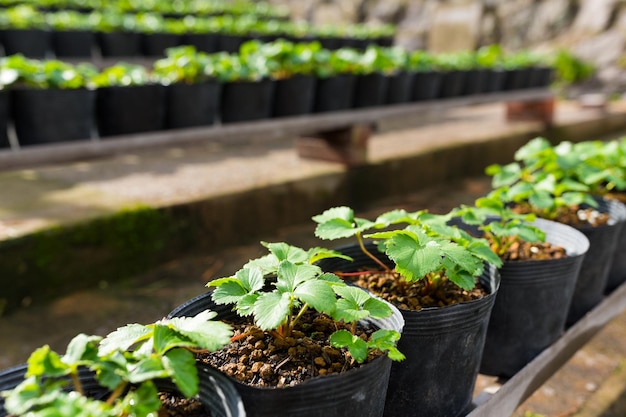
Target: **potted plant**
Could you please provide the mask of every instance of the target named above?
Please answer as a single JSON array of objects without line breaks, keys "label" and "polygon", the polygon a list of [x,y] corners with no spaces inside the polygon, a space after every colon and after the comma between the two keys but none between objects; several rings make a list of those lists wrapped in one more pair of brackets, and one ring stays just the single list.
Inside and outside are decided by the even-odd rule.
[{"label": "potted plant", "polygon": [[442,79],[442,74],[435,69],[435,59],[433,55],[425,51],[417,50],[409,54],[407,66],[407,71],[413,76],[413,80],[411,92],[411,101],[432,100],[438,98],[441,87]]},{"label": "potted plant", "polygon": [[272,117],[282,117],[299,115],[311,113],[313,109],[316,80],[314,74],[315,62],[315,55],[321,50],[321,46],[318,42],[308,43],[294,43],[280,39],[270,43],[263,44],[255,40],[244,43],[241,48],[241,54],[248,59],[253,55],[258,55],[258,59],[265,59],[268,63],[270,76],[274,81],[274,93]]},{"label": "potted plant", "polygon": [[166,85],[166,121],[165,126],[170,129],[212,125],[217,119],[220,101],[221,85],[216,78],[215,66],[211,56],[206,53],[196,51],[192,45],[166,49],[166,58],[155,61],[153,68],[153,72],[162,84]]},{"label": "potted plant", "polygon": [[137,29],[137,21],[134,15],[122,13],[110,10],[105,10],[101,12],[93,12],[94,28],[97,32],[97,36],[100,53],[102,57],[131,57],[141,55],[141,36]]},{"label": "potted plant", "polygon": [[353,107],[358,108],[377,106],[385,104],[388,87],[388,77],[385,75],[392,72],[396,69],[394,61],[388,59],[388,55],[383,52],[381,47],[374,45],[368,45],[364,51],[360,54],[355,73],[356,73],[355,89],[353,99]]},{"label": "potted plant", "polygon": [[90,139],[94,125],[94,113],[95,93],[88,79],[96,72],[96,68],[88,64],[73,65],[57,60],[39,60],[29,59],[19,54],[4,59],[5,68],[14,70],[18,75],[15,85],[11,92],[11,111],[19,144],[25,146],[66,141]]},{"label": "potted plant", "polygon": [[[356,238],[357,243],[339,247],[338,251],[353,258],[351,262],[331,259],[320,261],[320,266],[327,271],[332,271],[396,305],[406,322],[398,347],[406,356],[405,362],[393,363],[385,409],[385,416],[423,415],[428,416],[458,415],[467,410],[472,400],[475,381],[478,373],[490,314],[499,287],[499,276],[496,268],[502,261],[490,248],[486,240],[474,237],[459,228],[447,225],[449,216],[433,215],[423,211],[408,213],[403,210],[394,210],[382,214],[374,221],[355,216],[350,207],[334,207],[312,218],[318,224],[314,234],[323,239]],[[399,224],[408,224],[400,229]]]},{"label": "potted plant", "polygon": [[562,336],[582,262],[589,246],[589,241],[582,233],[567,225],[537,218],[534,214],[519,214],[504,204],[497,190],[487,196],[477,199],[474,207],[462,206],[452,211],[450,220],[457,223],[474,235],[486,238],[492,249],[504,262],[500,269],[501,283],[489,323],[480,370],[484,374],[508,378],[513,376],[542,351]]},{"label": "potted plant", "polygon": [[355,72],[358,65],[359,53],[357,50],[348,48],[340,48],[333,51],[323,49],[315,54],[316,63],[315,72],[318,80],[315,94],[314,113],[346,110],[351,108],[355,88],[356,80]]},{"label": "potted plant", "polygon": [[38,11],[35,7],[25,4],[21,4],[16,6],[0,10],[0,26],[3,46],[5,55],[22,54],[31,58],[45,58],[50,48],[50,34],[47,28],[44,15]]},{"label": "potted plant", "polygon": [[9,88],[19,79],[19,72],[17,69],[11,68],[6,65],[6,58],[0,58],[0,148],[7,148],[11,146],[8,136],[8,126],[10,111],[10,93]]},{"label": "potted plant", "polygon": [[4,406],[0,408],[1,416],[7,411],[13,416],[50,414],[92,416],[152,416],[161,410],[172,410],[173,415],[189,415],[189,410],[196,410],[194,415],[231,416],[244,416],[240,401],[229,382],[209,368],[198,363],[193,353],[204,350],[214,351],[229,343],[233,331],[227,324],[212,320],[216,314],[206,310],[193,317],[164,319],[149,325],[132,324],[119,328],[104,338],[79,334],[70,342],[65,355],[59,355],[47,345],[33,351],[26,365],[3,371],[0,375]]},{"label": "potted plant", "polygon": [[493,185],[502,201],[515,205],[515,209],[522,212],[534,213],[539,217],[571,225],[582,232],[589,240],[590,246],[582,264],[567,320],[567,325],[573,324],[596,305],[603,297],[617,239],[626,216],[626,207],[618,202],[594,197],[590,192],[590,187],[568,174],[572,167],[580,163],[579,157],[571,151],[571,143],[564,142],[554,148],[545,138],[535,138],[516,151],[515,156],[516,161],[503,166],[495,164],[488,167],[486,172],[493,177]]},{"label": "potted plant", "polygon": [[[570,152],[577,155],[580,162],[571,166],[570,174],[586,185],[590,187],[590,193],[608,199],[613,199],[626,204],[626,139],[607,141],[586,141],[573,144]],[[622,249],[626,244],[626,229],[622,228],[617,241],[612,265],[610,269],[605,292],[610,292],[622,284],[626,279],[626,261],[622,255]]]},{"label": "potted plant", "polygon": [[92,56],[92,50],[95,45],[95,36],[93,30],[94,22],[93,15],[85,14],[70,10],[47,13],[46,18],[48,26],[52,29],[52,48],[57,58],[75,58],[77,57],[88,58]]},{"label": "potted plant", "polygon": [[155,56],[163,56],[166,49],[180,45],[181,36],[184,26],[178,25],[171,20],[168,22],[162,15],[154,13],[142,13],[135,16],[137,20],[136,28],[141,34],[141,51],[144,56],[152,57]]},{"label": "potted plant", "polygon": [[441,88],[439,94],[441,98],[447,98],[456,97],[464,95],[467,83],[477,81],[469,79],[469,72],[473,67],[473,61],[472,54],[468,52],[457,52],[455,53],[444,53],[435,55],[435,66],[442,74]]},{"label": "potted plant", "polygon": [[143,66],[121,62],[115,65],[105,68],[93,77],[92,81],[97,88],[96,114],[97,118],[98,131],[101,137],[160,130],[164,128],[165,104],[165,87],[157,82],[154,76]]},{"label": "potted plant", "polygon": [[414,80],[414,74],[408,70],[409,59],[410,55],[404,48],[398,47],[385,47],[379,49],[387,63],[384,70],[386,76],[388,81],[385,104],[397,104],[410,102],[412,98],[412,91]]},{"label": "potted plant", "polygon": [[491,44],[479,48],[476,52],[476,63],[479,68],[482,68],[485,73],[481,93],[493,93],[502,91],[504,87],[505,73],[501,65],[504,52],[499,44]]},{"label": "potted plant", "polygon": [[250,261],[232,277],[221,278],[208,283],[214,290],[179,307],[170,316],[185,315],[212,305],[223,319],[231,322],[235,328],[233,343],[215,354],[209,354],[203,359],[232,377],[250,416],[298,415],[303,416],[382,416],[391,360],[402,360],[403,356],[396,347],[403,323],[400,315],[391,305],[370,295],[366,291],[346,284],[333,274],[325,273],[314,264],[317,260],[339,255],[326,249],[314,248],[308,251],[280,242],[265,244],[271,254]]},{"label": "potted plant", "polygon": [[271,117],[274,84],[270,77],[270,69],[267,60],[258,54],[246,55],[231,55],[224,53],[218,53],[214,58],[217,78],[222,82],[222,94],[220,106],[220,118],[222,123],[226,123],[265,119]]}]

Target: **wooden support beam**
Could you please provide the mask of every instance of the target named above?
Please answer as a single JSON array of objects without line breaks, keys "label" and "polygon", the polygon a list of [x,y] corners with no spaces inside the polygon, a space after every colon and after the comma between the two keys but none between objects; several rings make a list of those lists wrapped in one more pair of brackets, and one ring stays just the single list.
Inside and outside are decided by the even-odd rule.
[{"label": "wooden support beam", "polygon": [[350,166],[362,165],[367,162],[367,151],[369,138],[375,130],[373,124],[359,123],[346,128],[322,132],[310,136],[297,138],[296,141],[296,148],[298,155],[302,158],[316,159],[340,163]]},{"label": "wooden support beam", "polygon": [[554,115],[555,101],[554,97],[550,97],[534,100],[518,101],[506,102],[506,119],[509,121],[540,121],[547,127],[552,126],[554,119]]}]

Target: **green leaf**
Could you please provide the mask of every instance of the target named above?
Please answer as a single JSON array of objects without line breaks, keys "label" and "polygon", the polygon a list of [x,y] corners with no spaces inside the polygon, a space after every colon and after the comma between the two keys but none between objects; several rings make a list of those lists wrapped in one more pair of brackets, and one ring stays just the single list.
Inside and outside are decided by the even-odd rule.
[{"label": "green leaf", "polygon": [[319,261],[324,259],[333,258],[338,258],[343,259],[348,261],[352,261],[352,258],[337,251],[319,247],[314,247],[316,248],[311,248],[308,252],[308,261],[310,264],[314,264]]},{"label": "green leaf", "polygon": [[255,304],[254,315],[256,324],[263,330],[272,330],[276,329],[281,325],[285,323],[291,311],[291,302],[289,294],[286,293],[281,295],[277,292],[261,294]]},{"label": "green leaf", "polygon": [[63,362],[69,365],[78,365],[84,359],[93,360],[97,357],[98,349],[97,344],[103,339],[98,336],[90,336],[81,333],[73,338],[68,345],[65,355],[61,358]]},{"label": "green leaf", "polygon": [[48,345],[46,345],[35,350],[30,356],[27,362],[28,364],[27,371],[25,375],[26,377],[35,376],[44,376],[56,377],[66,375],[70,372],[71,368],[63,362],[60,356],[56,352],[52,351]]},{"label": "green leaf", "polygon": [[139,324],[130,324],[119,328],[108,335],[101,341],[99,349],[99,355],[105,356],[116,350],[126,351],[133,345],[151,336],[152,330],[146,326]]},{"label": "green leaf", "polygon": [[369,312],[370,317],[377,318],[383,318],[391,316],[392,312],[391,307],[385,302],[374,297],[370,297],[363,305],[363,309]]},{"label": "green leaf", "polygon": [[315,230],[315,236],[321,239],[328,240],[333,240],[355,236],[359,231],[352,222],[342,219],[336,218],[338,219],[332,219],[318,225]]},{"label": "green leaf", "polygon": [[307,264],[294,264],[288,261],[282,261],[279,266],[276,287],[280,292],[294,292],[299,285],[304,282],[315,278],[321,271],[319,267]]},{"label": "green leaf", "polygon": [[262,242],[279,261],[287,260],[295,264],[307,262],[308,258],[307,252],[302,249],[288,244],[283,242],[275,243],[270,243]]},{"label": "green leaf", "polygon": [[168,326],[163,324],[156,324],[153,329],[154,333],[153,338],[154,338],[153,347],[157,354],[162,355],[172,348],[184,346],[193,347],[194,343],[190,340]]},{"label": "green leaf", "polygon": [[329,314],[333,313],[336,307],[336,297],[330,282],[319,280],[312,280],[303,283],[302,285],[298,286],[294,293],[297,298],[314,308],[315,310]]},{"label": "green leaf", "polygon": [[413,281],[421,279],[429,273],[439,270],[442,265],[442,260],[443,254],[440,245],[434,240],[428,240],[423,244],[419,242],[415,234],[406,232],[397,234],[388,240],[386,254],[395,262],[397,272],[409,281]]},{"label": "green leaf", "polygon": [[468,272],[463,270],[459,271],[454,271],[448,270],[447,277],[458,286],[466,290],[470,290],[474,288],[476,284],[475,276]]},{"label": "green leaf", "polygon": [[330,342],[334,347],[347,347],[351,355],[356,361],[360,363],[364,362],[367,357],[368,351],[367,343],[357,336],[353,335],[346,330],[339,330],[331,335]]},{"label": "green leaf", "polygon": [[190,398],[196,395],[198,391],[199,380],[194,355],[189,351],[181,348],[168,351],[163,359],[164,368],[169,371],[172,378],[175,383],[185,397]]},{"label": "green leaf", "polygon": [[128,395],[125,396],[123,401],[120,405],[116,407],[117,415],[127,415],[137,417],[150,417],[156,415],[162,405],[159,399],[157,388],[152,381],[148,381],[141,384],[137,389],[130,391]]},{"label": "green leaf", "polygon": [[216,317],[216,313],[209,310],[206,310],[193,317],[181,317],[173,318],[165,322],[172,326],[175,330],[191,340],[195,346],[211,351],[215,351],[230,343],[230,338],[232,335],[232,328],[227,324],[220,321],[211,320]]},{"label": "green leaf", "polygon": [[168,372],[164,367],[161,358],[154,355],[153,357],[145,358],[141,360],[136,364],[130,367],[128,376],[128,380],[130,383],[137,384],[158,378],[164,378],[168,377]]}]

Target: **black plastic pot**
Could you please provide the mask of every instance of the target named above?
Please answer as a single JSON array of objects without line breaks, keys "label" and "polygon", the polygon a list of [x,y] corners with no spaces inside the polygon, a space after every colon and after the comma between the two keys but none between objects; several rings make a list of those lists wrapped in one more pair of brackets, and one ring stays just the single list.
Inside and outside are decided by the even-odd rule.
[{"label": "black plastic pot", "polygon": [[403,71],[387,76],[388,80],[387,91],[385,103],[388,104],[396,104],[407,103],[411,101],[411,97],[414,78],[414,74],[404,71]]},{"label": "black plastic pot", "polygon": [[355,86],[355,76],[352,74],[342,74],[318,79],[317,83],[314,106],[314,113],[328,112],[348,109],[352,107],[352,99]]},{"label": "black plastic pot", "polygon": [[16,89],[11,92],[12,115],[19,144],[24,146],[90,139],[94,126],[94,117],[95,91],[84,89]]},{"label": "black plastic pot", "polygon": [[182,43],[186,45],[191,45],[195,47],[197,51],[212,53],[217,51],[217,47],[218,35],[211,33],[189,33],[184,35]]},{"label": "black plastic pot", "polygon": [[87,58],[92,56],[92,49],[95,43],[95,36],[93,32],[89,31],[80,31],[56,31],[52,32],[52,37],[53,49],[56,57],[59,58],[85,57]]},{"label": "black plastic pot", "polygon": [[466,71],[462,95],[474,95],[479,94],[483,91],[486,80],[487,72],[481,69],[474,69]]},{"label": "black plastic pot", "polygon": [[336,37],[330,37],[326,36],[324,37],[320,37],[318,40],[324,49],[333,50],[339,49],[341,47],[340,40]]},{"label": "black plastic pot", "polygon": [[529,87],[540,88],[549,86],[552,80],[554,70],[550,67],[538,66],[530,69]]},{"label": "black plastic pot", "polygon": [[17,54],[21,54],[30,58],[37,58],[41,59],[46,57],[47,53],[51,50],[51,36],[50,32],[42,29],[5,29],[0,33],[6,56]]},{"label": "black plastic pot", "polygon": [[353,108],[362,108],[380,106],[385,104],[388,85],[388,79],[383,73],[374,73],[356,76],[353,99]]},{"label": "black plastic pot", "polygon": [[487,69],[483,82],[483,93],[493,93],[502,91],[504,87],[504,83],[506,75],[505,71],[500,69]]},{"label": "black plastic pot", "polygon": [[456,70],[454,71],[447,71],[442,73],[442,78],[440,91],[439,96],[441,98],[449,98],[461,96],[463,94],[465,86],[465,79],[468,71]]},{"label": "black plastic pot", "polygon": [[530,68],[523,68],[521,69],[510,69],[504,71],[505,75],[503,86],[503,90],[507,91],[523,89],[528,87],[530,78]]},{"label": "black plastic pot", "polygon": [[10,95],[8,91],[4,90],[0,90],[0,148],[6,148],[10,147],[10,143],[8,137],[8,123],[10,111]]},{"label": "black plastic pot", "polygon": [[626,282],[626,256],[624,256],[624,248],[626,248],[626,226],[622,226],[622,229],[617,239],[615,250],[605,289],[606,294],[610,293],[625,282]]},{"label": "black plastic pot", "polygon": [[507,261],[500,269],[501,283],[489,323],[480,372],[484,374],[502,377],[512,377],[543,350],[557,340],[563,333],[574,290],[581,266],[589,247],[589,242],[585,235],[570,226],[538,218],[534,224],[546,233],[546,241],[565,248],[568,254],[567,258],[533,261]]},{"label": "black plastic pot", "polygon": [[98,42],[101,54],[104,57],[131,57],[141,55],[141,34],[137,32],[114,32],[108,33],[102,32],[98,34]]},{"label": "black plastic pot", "polygon": [[[277,389],[252,387],[232,380],[241,396],[248,416],[257,417],[295,416],[304,417],[348,417],[359,416],[370,417],[381,416],[384,408],[391,363],[389,357],[383,356],[363,366],[344,373],[317,377],[295,386]],[[218,313],[217,318],[221,320],[238,320],[230,305],[217,305],[211,301],[211,293],[205,293],[176,308],[167,317],[193,316],[204,310],[209,309]],[[402,318],[398,310],[394,309],[395,314],[389,318],[369,321],[375,327],[395,330],[401,332],[403,324]]]},{"label": "black plastic pot", "polygon": [[617,242],[626,218],[626,206],[614,200],[599,199],[599,211],[609,213],[611,219],[608,225],[597,227],[589,227],[577,228],[589,239],[590,245],[588,252],[583,261],[568,315],[566,325],[572,325],[598,304],[603,298],[607,284],[609,272],[612,264]]},{"label": "black plastic pot", "polygon": [[[198,397],[212,417],[245,417],[246,415],[241,398],[230,381],[219,372],[202,364],[198,364],[199,388]],[[104,399],[109,396],[109,391],[101,386],[89,370],[82,368],[79,372],[79,378],[86,396],[96,399]],[[0,391],[13,389],[23,381],[28,365],[19,365],[0,372]],[[155,380],[157,388],[164,391],[178,392],[177,387],[174,383],[164,380]],[[7,413],[3,406],[5,401],[0,396],[0,417],[5,417]]]},{"label": "black plastic pot", "polygon": [[[500,280],[498,272],[495,267],[487,266],[479,280],[491,294],[477,300],[441,308],[426,308],[420,311],[400,310],[406,323],[397,348],[406,356],[405,361],[393,364],[390,376],[384,415],[388,417],[422,416],[426,417],[439,416],[461,416],[471,404],[475,382],[479,369],[490,315],[496,296]],[[355,272],[362,268],[376,268],[376,264],[362,252],[357,244],[335,248],[339,251],[353,258],[353,262],[334,258],[321,261],[317,264],[325,271]],[[375,245],[368,244],[367,249],[378,254],[380,259],[391,265],[390,260],[378,252]]]},{"label": "black plastic pot", "polygon": [[296,75],[286,79],[276,80],[275,85],[273,106],[272,117],[281,117],[301,115],[312,113],[313,109],[315,95],[316,81],[316,77],[309,75]]},{"label": "black plastic pot", "polygon": [[144,85],[140,86],[108,87],[97,89],[96,111],[98,130],[101,137],[161,130],[165,125],[165,87],[161,85]]},{"label": "black plastic pot", "polygon": [[221,109],[221,123],[227,123],[245,121],[257,120],[270,118],[272,110],[272,104],[274,88],[274,84],[272,80],[268,79],[248,82],[232,82],[224,83],[222,88]]},{"label": "black plastic pot", "polygon": [[432,100],[438,98],[441,87],[442,79],[443,81],[442,73],[433,71],[426,71],[422,72],[414,72],[414,79],[412,87],[411,100],[415,101]]},{"label": "black plastic pot", "polygon": [[252,39],[252,36],[242,35],[227,34],[221,33],[217,40],[217,52],[221,51],[229,53],[238,53],[241,45],[245,42]]},{"label": "black plastic pot", "polygon": [[181,36],[177,34],[167,33],[159,33],[147,34],[145,33],[141,35],[141,50],[143,55],[148,57],[157,56],[164,56],[167,48],[178,46],[181,40]]},{"label": "black plastic pot", "polygon": [[170,129],[182,128],[198,126],[206,126],[214,124],[217,118],[221,93],[221,88],[222,84],[215,81],[196,84],[174,84],[167,87],[166,98],[166,127]]}]

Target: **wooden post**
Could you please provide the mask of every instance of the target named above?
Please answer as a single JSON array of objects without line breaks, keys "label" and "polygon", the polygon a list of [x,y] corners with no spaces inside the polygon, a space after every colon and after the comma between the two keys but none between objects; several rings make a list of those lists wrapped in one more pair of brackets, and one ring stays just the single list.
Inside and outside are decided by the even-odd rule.
[{"label": "wooden post", "polygon": [[321,132],[310,136],[297,138],[296,143],[296,148],[299,156],[303,158],[318,159],[332,162],[336,162],[351,166],[364,164],[367,160],[367,147],[369,138],[375,129],[373,124],[367,123],[361,123],[345,128]]},{"label": "wooden post", "polygon": [[508,102],[506,104],[506,119],[509,121],[538,121],[542,122],[547,126],[552,126],[554,119],[554,113],[555,101],[554,97],[544,98],[545,99]]}]

